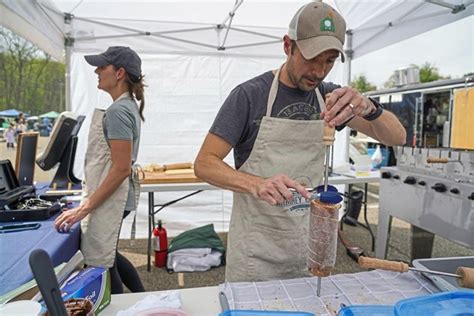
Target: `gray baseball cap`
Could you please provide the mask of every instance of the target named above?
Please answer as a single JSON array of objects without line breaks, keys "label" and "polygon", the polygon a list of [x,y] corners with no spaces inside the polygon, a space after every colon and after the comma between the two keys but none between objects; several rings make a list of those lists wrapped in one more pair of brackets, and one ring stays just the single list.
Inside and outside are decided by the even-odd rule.
[{"label": "gray baseball cap", "polygon": [[288,35],[290,39],[295,40],[298,47],[305,59],[311,59],[325,51],[333,49],[338,50],[341,54],[341,59],[343,63],[345,59],[343,47],[345,40],[346,24],[344,18],[333,8],[327,4],[320,1],[315,1],[307,4],[299,9],[291,21],[289,27]]},{"label": "gray baseball cap", "polygon": [[139,79],[141,78],[141,60],[137,53],[128,47],[122,46],[113,46],[108,48],[105,52],[98,55],[86,55],[85,58],[88,63],[93,66],[100,67],[112,64],[113,65],[118,68],[123,67],[127,72],[129,74]]}]

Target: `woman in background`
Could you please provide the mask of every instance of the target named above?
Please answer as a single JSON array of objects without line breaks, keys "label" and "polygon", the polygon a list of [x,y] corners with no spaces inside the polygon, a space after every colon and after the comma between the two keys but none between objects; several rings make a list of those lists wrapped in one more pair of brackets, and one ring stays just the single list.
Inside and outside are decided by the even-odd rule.
[{"label": "woman in background", "polygon": [[[113,103],[106,111],[95,109],[90,128],[84,168],[85,176],[83,187],[83,198],[79,207],[63,212],[55,221],[56,229],[67,232],[74,223],[81,221],[81,249],[87,265],[110,268],[112,294],[124,293],[122,282],[133,292],[143,292],[144,288],[135,268],[126,258],[117,251],[117,246],[122,220],[132,211],[137,209],[139,189],[132,177],[133,173],[132,166],[137,159],[140,137],[141,121],[143,120],[144,100],[144,87],[140,58],[131,48],[120,46],[109,47],[103,54],[85,56],[86,61],[91,65],[97,67],[95,72],[98,76],[98,88],[108,93],[113,98]],[[141,101],[139,108],[135,100]]]}]

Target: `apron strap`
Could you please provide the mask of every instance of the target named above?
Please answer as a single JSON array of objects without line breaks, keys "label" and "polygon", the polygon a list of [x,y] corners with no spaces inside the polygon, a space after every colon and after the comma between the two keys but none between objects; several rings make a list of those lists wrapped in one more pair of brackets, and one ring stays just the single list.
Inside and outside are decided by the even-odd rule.
[{"label": "apron strap", "polygon": [[321,94],[318,88],[315,89],[315,90],[318,101],[320,107],[320,111],[323,112],[326,110],[325,102],[324,99]]},{"label": "apron strap", "polygon": [[278,89],[280,72],[283,66],[283,64],[277,71],[274,77],[269,93],[267,104],[267,109],[266,116],[269,117],[271,116],[271,113],[274,102],[275,101]]},{"label": "apron strap", "polygon": [[132,223],[130,235],[131,245],[134,245],[134,243],[136,235],[136,220],[138,209],[139,200],[140,194],[140,173],[142,176],[144,180],[144,173],[142,167],[138,164],[134,164],[132,167],[131,177],[133,186],[135,191],[135,207],[133,221]]},{"label": "apron strap", "polygon": [[[267,107],[266,116],[270,118],[271,114],[274,102],[275,102],[278,90],[279,82],[279,77],[283,64],[277,71],[272,82],[267,102]],[[320,111],[322,112],[326,110],[325,102],[318,88],[316,87],[315,91],[318,101],[320,107]]]},{"label": "apron strap", "polygon": [[135,210],[134,213],[133,221],[132,223],[130,235],[130,245],[133,246],[135,245],[136,231],[136,222],[137,210]]}]

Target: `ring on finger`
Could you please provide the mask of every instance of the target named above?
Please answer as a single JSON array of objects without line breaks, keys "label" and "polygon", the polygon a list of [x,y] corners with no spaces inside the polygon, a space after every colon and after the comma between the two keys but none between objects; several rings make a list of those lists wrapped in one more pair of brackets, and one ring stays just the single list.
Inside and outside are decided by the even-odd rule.
[{"label": "ring on finger", "polygon": [[353,104],[349,103],[347,107],[349,109],[349,113],[352,113],[353,115],[354,111],[355,106]]}]

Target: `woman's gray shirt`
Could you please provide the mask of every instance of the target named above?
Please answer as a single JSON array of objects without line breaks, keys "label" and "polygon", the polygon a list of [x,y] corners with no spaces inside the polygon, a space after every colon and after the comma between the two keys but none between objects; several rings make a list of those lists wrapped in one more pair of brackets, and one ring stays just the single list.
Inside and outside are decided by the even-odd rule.
[{"label": "woman's gray shirt", "polygon": [[[118,100],[111,105],[106,111],[103,120],[104,134],[107,141],[112,140],[127,140],[132,142],[132,164],[136,161],[138,154],[140,138],[141,125],[141,121],[137,104],[132,98],[127,97]],[[132,184],[132,177],[129,178],[130,183],[129,188],[128,197],[125,210],[132,211],[136,209],[135,200],[134,196],[135,196],[134,186]]]}]

